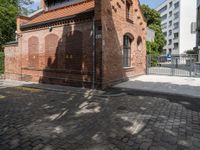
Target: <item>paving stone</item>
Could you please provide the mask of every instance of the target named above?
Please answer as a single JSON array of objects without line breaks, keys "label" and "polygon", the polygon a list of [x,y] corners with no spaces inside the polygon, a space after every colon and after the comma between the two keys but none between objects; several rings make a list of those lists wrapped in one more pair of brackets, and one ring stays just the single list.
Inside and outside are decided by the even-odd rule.
[{"label": "paving stone", "polygon": [[40,144],[34,147],[33,148],[32,150],[39,150],[43,148],[45,146],[42,144]]},{"label": "paving stone", "polygon": [[128,138],[124,138],[121,140],[125,143],[126,143],[130,140]]},{"label": "paving stone", "polygon": [[[92,149],[95,147],[106,147],[111,150],[139,150],[137,149],[155,150],[196,149],[200,150],[200,127],[199,123],[200,119],[200,115],[199,111],[191,106],[187,107],[172,99],[160,98],[157,96],[142,96],[143,93],[135,93],[132,95],[122,95],[118,97],[103,98],[95,96],[88,100],[84,94],[77,93],[73,91],[66,93],[51,91],[43,91],[39,93],[31,93],[27,91],[21,91],[14,88],[4,90],[0,90],[0,95],[6,95],[5,101],[0,101],[0,149],[13,149],[30,150],[34,149],[51,150],[56,149],[79,150]],[[192,99],[188,98],[186,100],[192,104],[195,103]],[[120,106],[124,106],[127,110],[119,111]],[[81,106],[87,103],[88,107],[84,107],[84,111]],[[73,97],[73,101],[68,100]],[[197,105],[194,107],[200,107]]]},{"label": "paving stone", "polygon": [[151,143],[142,143],[140,147],[140,150],[148,150],[151,145]]},{"label": "paving stone", "polygon": [[199,147],[200,149],[200,140],[196,138],[192,138],[192,143],[193,143],[195,147]]}]

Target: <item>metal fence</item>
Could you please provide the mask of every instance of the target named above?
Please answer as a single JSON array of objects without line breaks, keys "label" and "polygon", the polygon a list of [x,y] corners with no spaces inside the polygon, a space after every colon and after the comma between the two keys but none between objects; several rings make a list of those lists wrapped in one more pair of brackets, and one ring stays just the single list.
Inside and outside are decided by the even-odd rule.
[{"label": "metal fence", "polygon": [[173,76],[177,76],[194,77],[200,77],[200,60],[199,55],[195,55],[191,54],[192,55],[187,55],[173,56],[169,58],[170,57],[162,56],[148,55],[147,58],[147,74],[167,75]]},{"label": "metal fence", "polygon": [[4,72],[4,53],[2,52],[0,52],[0,78]]}]

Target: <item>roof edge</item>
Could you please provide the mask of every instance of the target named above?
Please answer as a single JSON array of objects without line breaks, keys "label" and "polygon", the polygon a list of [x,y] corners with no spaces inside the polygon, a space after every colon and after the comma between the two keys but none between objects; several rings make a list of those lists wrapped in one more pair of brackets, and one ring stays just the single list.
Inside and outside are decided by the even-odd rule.
[{"label": "roof edge", "polygon": [[82,4],[87,3],[91,1],[95,1],[93,0],[83,0],[83,1],[76,3],[64,6],[53,9],[51,9],[43,12],[46,13],[47,13],[59,10],[60,9],[69,8],[67,7],[72,7]]},{"label": "roof edge", "polygon": [[48,24],[55,23],[61,21],[68,20],[81,17],[85,16],[89,17],[87,16],[91,16],[94,15],[94,9],[90,9],[90,10],[85,11],[78,14],[73,15],[60,18],[58,18],[42,22],[35,23],[31,24],[25,24],[20,26],[21,31],[22,30],[25,30],[33,27],[37,27]]}]

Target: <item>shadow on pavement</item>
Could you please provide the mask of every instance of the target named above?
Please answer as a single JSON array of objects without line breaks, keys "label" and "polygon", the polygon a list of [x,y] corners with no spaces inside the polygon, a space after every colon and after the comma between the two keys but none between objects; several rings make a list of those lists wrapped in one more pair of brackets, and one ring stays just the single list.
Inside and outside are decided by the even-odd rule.
[{"label": "shadow on pavement", "polygon": [[[77,92],[73,90],[69,90],[64,92],[51,91],[47,90],[20,86],[9,88],[1,89],[0,94],[0,149],[22,149],[26,150],[33,149],[39,149],[52,150],[56,149],[79,150],[110,150],[114,149],[129,150],[151,148],[163,148],[167,149],[186,148],[193,149],[199,147],[200,140],[195,137],[200,135],[198,100],[189,98],[138,91],[134,91],[113,89],[108,90],[104,95],[98,96],[86,89],[84,92]],[[129,94],[111,97],[106,94],[126,92]]]}]

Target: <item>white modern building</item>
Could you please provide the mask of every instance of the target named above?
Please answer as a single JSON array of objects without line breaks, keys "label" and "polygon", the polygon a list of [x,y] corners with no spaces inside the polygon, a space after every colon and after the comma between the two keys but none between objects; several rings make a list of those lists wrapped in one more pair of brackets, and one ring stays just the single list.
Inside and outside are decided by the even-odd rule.
[{"label": "white modern building", "polygon": [[200,0],[197,0],[197,32],[196,36],[197,34],[196,42],[196,46],[199,47],[200,45]]},{"label": "white modern building", "polygon": [[171,53],[173,55],[185,54],[185,51],[193,49],[196,45],[196,28],[197,4],[197,0],[166,0],[155,9],[161,14],[161,20],[162,30],[166,38],[167,43],[163,51],[167,54]]}]

